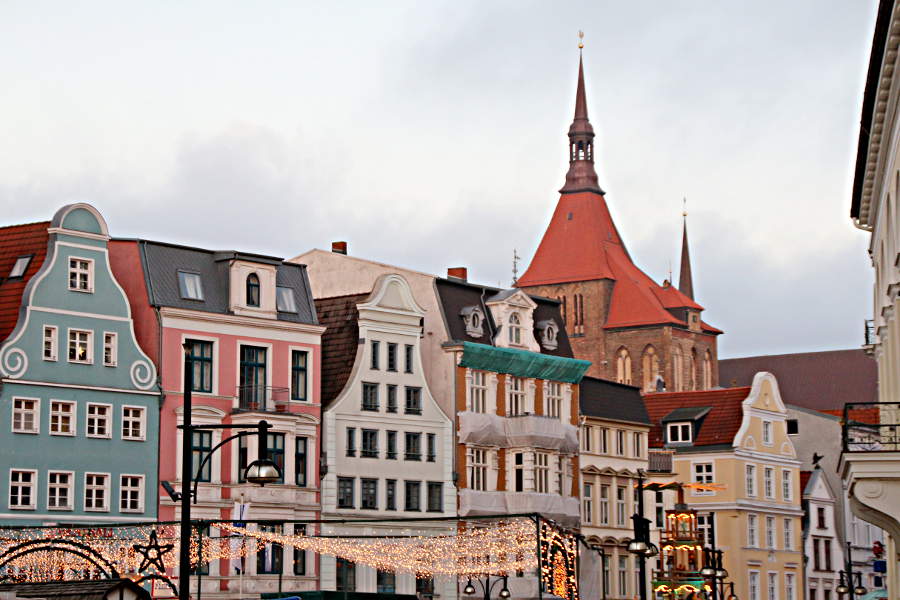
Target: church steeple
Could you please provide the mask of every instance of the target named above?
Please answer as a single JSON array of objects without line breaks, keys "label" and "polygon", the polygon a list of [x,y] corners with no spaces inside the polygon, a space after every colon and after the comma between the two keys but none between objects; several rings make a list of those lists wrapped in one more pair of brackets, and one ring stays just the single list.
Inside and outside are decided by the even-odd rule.
[{"label": "church steeple", "polygon": [[682,293],[692,300],[694,299],[691,267],[688,242],[688,237],[686,223],[687,211],[683,211],[683,235],[681,257],[680,271],[678,289]]},{"label": "church steeple", "polygon": [[569,193],[591,191],[602,194],[603,190],[599,187],[597,175],[594,168],[594,149],[593,142],[595,135],[588,118],[583,69],[583,60],[580,54],[574,119],[569,129],[569,169],[566,175],[566,181],[560,193]]}]

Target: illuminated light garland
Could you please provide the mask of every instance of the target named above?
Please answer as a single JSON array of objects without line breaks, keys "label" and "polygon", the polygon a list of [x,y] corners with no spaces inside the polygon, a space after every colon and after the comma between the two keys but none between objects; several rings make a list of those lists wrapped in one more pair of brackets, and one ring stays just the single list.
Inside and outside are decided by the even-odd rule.
[{"label": "illuminated light garland", "polygon": [[[578,600],[579,596],[576,563],[578,541],[574,536],[566,534],[546,521],[542,521],[540,542],[541,554],[541,576],[542,582],[546,589],[552,590],[554,595],[571,600]],[[558,569],[560,562],[564,570],[564,578]]]}]

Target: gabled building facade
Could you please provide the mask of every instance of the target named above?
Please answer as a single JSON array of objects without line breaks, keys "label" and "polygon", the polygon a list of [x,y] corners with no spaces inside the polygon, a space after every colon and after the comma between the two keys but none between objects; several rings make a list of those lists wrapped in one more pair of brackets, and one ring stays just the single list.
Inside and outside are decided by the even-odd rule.
[{"label": "gabled building facade", "polygon": [[[453,480],[453,424],[434,399],[424,375],[421,357],[422,321],[425,311],[419,306],[406,279],[397,274],[380,275],[369,294],[316,299],[319,322],[328,328],[323,338],[323,371],[329,378],[323,393],[323,448],[322,515],[328,519],[378,519],[456,516],[456,490]],[[436,595],[446,599],[456,597],[456,580],[445,577],[433,579],[353,564],[330,556],[322,556],[321,589],[348,592]],[[323,525],[325,535],[389,535],[400,523]],[[401,524],[425,535],[451,534],[455,529],[454,522],[412,522]]]},{"label": "gabled building facade", "polygon": [[[138,333],[159,366],[165,401],[160,412],[159,478],[180,487],[181,444],[191,443],[199,490],[191,517],[205,519],[232,519],[314,520],[319,516],[320,343],[324,328],[318,324],[304,268],[274,257],[231,251],[216,251],[141,240],[117,240],[112,243],[113,267],[128,291],[138,328]],[[317,564],[311,554],[270,546],[239,562],[212,561],[202,575],[202,596],[213,598],[236,598],[277,591],[280,580],[282,589],[299,591],[317,588]],[[281,468],[282,481],[261,488],[243,481],[244,470],[257,456],[257,445],[245,436],[215,452],[201,470],[200,463],[233,429],[198,431],[186,442],[177,428],[183,421],[184,353],[188,353],[193,367],[192,424],[255,424],[264,419],[272,425],[267,441],[267,456]],[[167,494],[161,494],[159,513],[162,520],[177,520],[181,509]],[[198,578],[192,578],[192,590],[198,585]]]},{"label": "gabled building facade", "polygon": [[844,553],[841,548],[836,524],[838,508],[835,497],[821,468],[817,468],[813,471],[801,471],[802,506],[804,511],[803,524],[803,553],[806,558],[805,577],[806,600],[837,600],[838,595],[836,590],[840,583],[838,573],[843,567]]},{"label": "gabled building facade", "polygon": [[660,286],[634,264],[613,221],[594,168],[594,130],[588,118],[583,65],[580,60],[574,119],[568,133],[569,170],[557,206],[531,263],[516,285],[531,294],[558,299],[575,356],[592,362],[588,375],[640,387],[645,391],[710,389],[718,385],[716,336],[722,332],[701,320],[703,307],[693,300],[693,282],[689,256],[686,223],[683,234],[681,277],[678,288],[667,281]]},{"label": "gabled building facade", "polygon": [[157,460],[160,395],[156,367],[136,341],[128,299],[110,267],[107,224],[98,211],[87,203],[62,206],[49,224],[0,228],[0,258],[3,331],[5,340],[0,348],[0,430],[0,455],[6,468],[0,478],[0,520],[9,524],[90,523],[144,521],[157,518]]},{"label": "gabled building facade", "polygon": [[724,551],[724,562],[738,597],[753,600],[769,599],[798,600],[803,597],[804,559],[802,549],[800,462],[787,431],[787,411],[780,397],[777,382],[770,373],[758,373],[749,387],[677,393],[648,394],[644,396],[645,406],[653,424],[650,435],[650,447],[673,451],[676,481],[716,485],[716,489],[690,489],[685,491],[685,501],[699,513],[698,521],[708,545],[714,527],[715,546]]}]

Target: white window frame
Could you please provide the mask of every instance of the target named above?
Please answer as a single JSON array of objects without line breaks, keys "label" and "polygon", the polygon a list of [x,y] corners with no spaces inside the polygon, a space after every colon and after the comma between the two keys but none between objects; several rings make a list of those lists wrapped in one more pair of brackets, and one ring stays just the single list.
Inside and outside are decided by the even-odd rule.
[{"label": "white window frame", "polygon": [[623,485],[615,485],[615,508],[616,512],[615,517],[615,521],[616,527],[625,527],[627,522],[627,518],[628,509],[627,505],[628,501],[628,487]]},{"label": "white window frame", "polygon": [[583,424],[581,430],[582,435],[581,442],[581,448],[582,452],[592,452],[593,442],[592,438],[593,436],[593,426],[587,424]]},{"label": "white window frame", "polygon": [[[691,464],[691,475],[693,483],[709,484],[715,482],[715,465],[713,461],[705,461],[703,462],[695,462]],[[697,496],[702,496],[715,495],[715,491],[710,490],[692,489],[692,495]]]},{"label": "white window frame", "polygon": [[594,485],[593,482],[583,482],[582,491],[582,523],[588,525],[593,524],[593,489]]},{"label": "white window frame", "polygon": [[757,570],[750,570],[748,573],[748,594],[749,600],[760,600],[759,594],[760,592],[760,572]]},{"label": "white window frame", "polygon": [[[94,333],[92,330],[88,330],[75,328],[67,328],[67,342],[66,355],[68,363],[81,364],[93,364],[94,356],[94,347]],[[87,347],[86,358],[83,360],[69,358],[69,351],[71,347],[72,341],[71,337],[73,333],[87,333]]]},{"label": "white window frame", "polygon": [[768,514],[765,518],[765,528],[766,526],[765,535],[766,549],[777,549],[776,540],[776,518]]},{"label": "white window frame", "polygon": [[599,430],[599,440],[598,451],[600,454],[609,455],[609,428],[605,427],[601,427]]},{"label": "white window frame", "polygon": [[488,395],[487,371],[471,369],[470,396],[470,405],[468,408],[469,411],[477,413],[486,413],[488,405],[487,399]]},{"label": "white window frame", "polygon": [[469,489],[480,491],[488,491],[489,485],[490,452],[487,448],[471,447],[467,447],[467,465],[468,469],[467,476],[467,485]]},{"label": "white window frame", "polygon": [[[118,344],[118,336],[116,332],[103,331],[103,366],[113,367],[117,366]],[[110,349],[110,360],[107,362],[107,349]],[[111,337],[111,341],[107,340]]]},{"label": "white window frame", "polygon": [[756,485],[757,481],[757,466],[754,464],[745,463],[745,492],[748,497],[757,497],[757,489]]},{"label": "white window frame", "polygon": [[627,442],[626,438],[625,431],[621,429],[615,429],[615,452],[616,456],[626,456],[627,447]]},{"label": "white window frame", "polygon": [[612,486],[608,483],[601,483],[600,487],[599,506],[600,504],[599,523],[601,525],[609,525],[610,521],[610,504],[611,498],[610,498]]},{"label": "white window frame", "polygon": [[796,600],[796,575],[793,573],[788,572],[784,573],[785,589],[785,600]]},{"label": "white window frame", "polygon": [[546,385],[545,406],[544,408],[545,416],[560,419],[562,418],[563,392],[561,383],[552,381],[548,381]]},{"label": "white window frame", "polygon": [[783,538],[784,550],[789,551],[794,550],[793,518],[785,518],[783,521]]},{"label": "white window frame", "polygon": [[[85,472],[83,482],[84,482],[83,491],[83,510],[86,512],[110,512],[111,473],[91,472]],[[95,486],[88,488],[88,477],[95,476],[104,477],[105,484],[102,488],[104,492],[104,506],[99,508],[93,507],[88,508],[88,490],[101,489]]]},{"label": "white window frame", "polygon": [[508,319],[508,328],[509,326],[508,338],[509,344],[515,346],[519,346],[523,345],[522,338],[522,320],[518,312],[511,312]]},{"label": "white window frame", "polygon": [[507,415],[514,416],[524,415],[528,411],[527,400],[527,382],[525,378],[509,375],[506,383],[507,391]]},{"label": "white window frame", "polygon": [[[681,421],[677,422],[667,423],[667,434],[666,441],[669,443],[692,443],[693,439],[692,433],[692,425],[690,422]],[[687,436],[683,440],[682,435],[686,430]],[[674,431],[676,435],[672,435]]]},{"label": "white window frame", "polygon": [[16,259],[6,279],[20,279],[24,276],[34,256],[32,253],[31,255],[19,256]]},{"label": "white window frame", "polygon": [[[75,437],[77,430],[77,407],[76,402],[56,399],[50,399],[50,406],[48,426],[48,431],[49,435],[56,436]],[[70,419],[69,432],[63,432],[58,430],[54,430],[54,417],[62,417],[67,415]],[[68,406],[71,412],[59,411],[54,408],[54,405]]]},{"label": "white window frame", "polygon": [[774,444],[773,433],[773,425],[772,421],[764,420],[762,422],[762,441],[763,445],[767,446],[771,446]]},{"label": "white window frame", "polygon": [[789,502],[793,500],[793,490],[792,471],[788,469],[782,469],[782,492],[783,500]]},{"label": "white window frame", "polygon": [[[143,513],[145,509],[145,476],[142,474],[132,474],[124,473],[119,475],[119,511],[122,513]],[[123,494],[127,491],[134,491],[133,487],[125,488],[124,481],[125,477],[136,478],[140,481],[137,488],[138,498],[138,508],[125,508],[123,505]]]},{"label": "white window frame", "polygon": [[636,458],[644,458],[643,445],[643,432],[635,431],[632,434],[633,451],[632,455]]},{"label": "white window frame", "polygon": [[[85,436],[89,438],[104,439],[112,439],[112,433],[114,425],[113,410],[113,405],[104,403],[95,403],[91,402],[86,404],[85,415]],[[89,432],[89,428],[91,420],[97,418],[90,414],[91,407],[102,407],[108,409],[104,419],[106,422],[106,435],[101,435],[93,434]]]},{"label": "white window frame", "polygon": [[[8,506],[10,510],[35,510],[38,491],[38,471],[34,469],[9,468],[9,483],[7,500]],[[13,478],[14,473],[31,473],[31,480],[29,484],[30,490],[30,499],[31,503],[28,505],[13,505],[12,500],[12,486],[14,485]],[[18,483],[19,487],[23,484]]]},{"label": "white window frame", "polygon": [[[54,362],[58,360],[58,329],[56,326],[48,325],[43,325],[42,350],[42,357],[44,361]],[[48,357],[46,344],[49,340],[50,344],[50,354]]]},{"label": "white window frame", "polygon": [[778,582],[778,572],[772,571],[767,571],[767,600],[778,600],[779,595],[778,593],[779,589]]},{"label": "white window frame", "polygon": [[[40,408],[41,400],[38,398],[19,396],[13,396],[11,404],[11,430],[13,433],[34,434],[40,434]],[[35,402],[33,410],[22,412],[32,412],[34,428],[33,430],[20,429],[16,429],[16,413],[17,415],[16,404],[17,400],[31,401]]]},{"label": "white window frame", "polygon": [[534,491],[537,493],[550,493],[550,472],[551,468],[550,453],[536,451],[534,454]]},{"label": "white window frame", "polygon": [[759,531],[758,529],[759,525],[758,516],[754,513],[749,513],[747,516],[747,546],[751,548],[759,548]]},{"label": "white window frame", "polygon": [[[67,272],[68,276],[67,283],[68,290],[83,293],[94,293],[94,278],[95,272],[94,263],[94,259],[71,255],[67,257]],[[78,275],[83,273],[87,276],[87,288],[82,290],[79,286],[73,287],[71,284],[73,271]],[[83,270],[77,267],[73,268],[71,262],[74,260],[87,262],[87,269]],[[80,281],[80,276],[75,278]]]},{"label": "white window frame", "polygon": [[763,494],[766,499],[774,500],[776,496],[774,476],[775,469],[772,467],[765,466],[763,470],[764,481],[763,482]]},{"label": "white window frame", "polygon": [[[47,474],[47,511],[72,511],[74,508],[74,487],[75,471],[50,470]],[[51,491],[59,488],[65,488],[67,491],[68,504],[64,506],[51,506]],[[58,483],[52,483],[50,478],[54,475],[64,475],[68,477],[68,482],[65,486]]]},{"label": "white window frame", "polygon": [[[147,429],[147,411],[145,407],[133,405],[123,405],[122,407],[120,425],[120,431],[121,439],[131,441],[146,441]],[[140,423],[141,431],[140,437],[128,436],[125,435],[125,426],[126,418],[125,413],[126,409],[136,409],[141,411]]]}]

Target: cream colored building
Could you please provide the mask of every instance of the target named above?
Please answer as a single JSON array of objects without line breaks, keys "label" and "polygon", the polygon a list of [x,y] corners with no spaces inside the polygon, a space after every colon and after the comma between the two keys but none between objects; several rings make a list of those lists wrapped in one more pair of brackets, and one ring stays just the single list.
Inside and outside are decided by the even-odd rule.
[{"label": "cream colored building", "polygon": [[887,586],[890,597],[895,598],[900,591],[897,545],[900,533],[900,444],[896,432],[900,419],[900,269],[900,204],[900,158],[898,154],[898,101],[900,97],[900,78],[895,77],[900,56],[900,1],[882,0],[879,5],[863,102],[850,216],[857,227],[870,233],[869,253],[875,272],[873,303],[873,321],[867,329],[866,345],[873,353],[878,363],[879,379],[879,404],[847,406],[849,422],[844,424],[844,448],[840,468],[849,496],[849,504],[854,515],[886,531]]},{"label": "cream colored building", "polygon": [[735,585],[735,593],[743,600],[799,600],[803,598],[802,516],[799,461],[786,427],[786,412],[774,375],[758,372],[751,387],[674,393],[648,394],[643,398],[653,425],[650,437],[650,448],[673,450],[676,481],[718,485],[716,490],[685,489],[685,501],[700,514],[700,525],[709,544],[710,527],[715,527],[715,546],[724,551],[725,567]]}]

